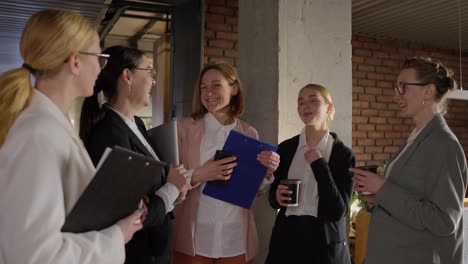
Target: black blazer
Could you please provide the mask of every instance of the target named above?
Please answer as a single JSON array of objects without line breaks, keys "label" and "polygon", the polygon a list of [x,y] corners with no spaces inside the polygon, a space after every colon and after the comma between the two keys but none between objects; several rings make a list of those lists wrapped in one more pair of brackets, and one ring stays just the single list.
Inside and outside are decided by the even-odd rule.
[{"label": "black blazer", "polygon": [[[171,252],[170,248],[171,244],[172,222],[171,217],[165,212],[166,208],[162,199],[153,193],[158,189],[155,186],[148,195],[150,202],[147,206],[148,208],[148,213],[143,224],[143,229],[135,233],[131,241],[126,244],[126,264],[145,264],[156,263],[161,264],[171,263]],[[94,164],[97,165],[104,151],[108,147],[119,146],[125,148],[152,158],[153,157],[144,145],[117,113],[103,105],[105,116],[94,128],[84,144]],[[150,143],[143,120],[135,116],[135,121],[139,129],[146,139]],[[153,146],[153,150],[158,154],[156,149]],[[164,178],[161,182],[165,182]]]},{"label": "black blazer", "polygon": [[[335,139],[328,164],[324,158],[319,159],[310,164],[313,171],[317,182],[319,199],[318,210],[318,219],[322,226],[321,230],[327,244],[327,251],[328,263],[340,264],[343,263],[347,264],[351,262],[348,247],[346,242],[348,235],[346,231],[346,216],[349,210],[350,199],[352,194],[353,185],[352,178],[353,174],[348,169],[355,166],[355,158],[353,152],[339,139],[335,133],[329,133]],[[287,178],[289,169],[297,149],[299,142],[299,134],[279,144],[277,153],[280,155],[280,163],[278,168],[274,174],[275,178],[269,192],[269,201],[271,206],[275,209],[280,209],[273,229],[273,233],[277,232],[275,228],[278,222],[285,219],[285,215],[286,207],[281,207],[276,200],[276,191],[281,180]],[[274,233],[271,238],[274,239]]]}]

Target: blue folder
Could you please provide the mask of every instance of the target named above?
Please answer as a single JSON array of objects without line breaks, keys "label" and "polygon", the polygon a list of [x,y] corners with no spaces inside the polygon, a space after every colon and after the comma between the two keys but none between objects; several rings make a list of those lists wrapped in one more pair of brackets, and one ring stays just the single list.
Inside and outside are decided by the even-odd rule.
[{"label": "blue folder", "polygon": [[218,187],[214,185],[206,185],[203,191],[205,195],[239,206],[246,208],[250,208],[267,170],[268,169],[257,160],[257,155],[262,151],[276,151],[277,147],[261,141],[249,137],[231,129],[222,151],[232,154],[236,156],[238,165],[233,170],[231,177],[223,187]]}]

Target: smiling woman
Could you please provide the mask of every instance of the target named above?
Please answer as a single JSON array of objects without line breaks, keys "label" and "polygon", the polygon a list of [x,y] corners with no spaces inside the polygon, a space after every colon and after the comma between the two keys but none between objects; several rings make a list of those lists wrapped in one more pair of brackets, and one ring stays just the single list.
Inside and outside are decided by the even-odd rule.
[{"label": "smiling woman", "polygon": [[[242,86],[237,72],[233,66],[223,62],[219,62],[206,65],[200,74],[199,82],[194,91],[194,102],[191,117],[182,119],[178,125],[179,153],[181,162],[190,169],[192,190],[188,193],[186,201],[175,209],[175,264],[212,263],[216,258],[216,263],[249,263],[257,253],[257,236],[253,208],[245,209],[205,195],[201,192],[208,181],[221,180],[228,180],[235,166],[235,157],[228,157],[218,160],[213,160],[216,150],[222,149],[231,130],[235,130],[253,138],[258,138],[257,130],[238,118],[244,113],[244,98]],[[262,151],[256,156],[260,163],[267,167],[267,172],[263,183],[259,190],[259,194],[265,192],[266,185],[271,183],[272,175],[278,165],[279,155],[270,151]]]},{"label": "smiling woman", "polygon": [[[150,142],[144,123],[136,114],[142,108],[148,105],[150,101],[150,92],[155,83],[155,72],[148,57],[141,50],[120,46],[109,47],[103,52],[110,55],[109,61],[100,74],[96,82],[93,95],[85,100],[83,106],[80,125],[80,134],[95,166],[98,163],[107,147],[119,146],[155,159],[159,159],[157,149]],[[147,195],[147,204],[148,212],[144,224],[144,229],[136,233],[134,238],[126,246],[126,264],[151,264],[149,263],[167,264],[171,263],[171,254],[170,250],[172,222],[170,215],[175,201],[181,192],[185,190],[186,179],[184,166],[170,167],[167,179],[162,172],[162,178],[156,182],[166,182],[163,186],[155,185]],[[107,101],[103,106],[99,104],[97,94],[102,90]]]},{"label": "smiling woman", "polygon": [[445,112],[447,94],[456,87],[452,71],[435,59],[420,57],[415,57],[405,60],[398,76],[393,100],[399,105],[401,115],[413,119],[415,126],[406,143],[393,157],[388,165],[384,176],[364,170],[354,169],[355,190],[361,193],[368,192],[373,194],[359,196],[374,206],[369,227],[369,237],[365,263],[462,263],[463,249],[463,201],[467,186],[468,175],[466,159],[462,148],[456,137],[447,125],[443,116]]}]

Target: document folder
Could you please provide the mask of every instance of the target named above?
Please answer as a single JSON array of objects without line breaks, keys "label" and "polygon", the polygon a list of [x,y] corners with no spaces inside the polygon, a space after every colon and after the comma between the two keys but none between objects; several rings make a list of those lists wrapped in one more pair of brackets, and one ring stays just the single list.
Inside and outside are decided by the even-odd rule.
[{"label": "document folder", "polygon": [[202,192],[206,195],[245,208],[250,208],[267,170],[268,169],[257,160],[257,155],[262,151],[276,151],[277,147],[261,141],[249,137],[231,129],[222,151],[232,154],[236,156],[238,165],[233,170],[231,177],[226,183],[224,187],[219,187],[207,184]]},{"label": "document folder", "polygon": [[177,122],[174,120],[148,130],[149,137],[151,141],[158,151],[161,160],[175,166],[179,164],[178,144],[177,131]]},{"label": "document folder", "polygon": [[88,185],[67,217],[61,231],[66,232],[78,233],[104,229],[114,224],[119,220],[131,214],[136,210],[141,199],[156,185],[161,185],[161,176],[162,170],[166,164],[164,163],[116,146],[111,151],[100,167],[91,181]]}]

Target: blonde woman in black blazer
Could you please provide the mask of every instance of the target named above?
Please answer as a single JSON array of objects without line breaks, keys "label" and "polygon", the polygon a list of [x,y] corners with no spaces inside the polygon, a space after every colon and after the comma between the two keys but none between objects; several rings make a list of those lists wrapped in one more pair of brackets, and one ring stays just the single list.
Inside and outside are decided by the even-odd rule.
[{"label": "blonde woman in black blazer", "polygon": [[452,72],[437,60],[426,58],[409,58],[404,62],[397,80],[394,97],[395,102],[399,105],[401,116],[413,118],[415,127],[402,149],[394,155],[388,166],[384,176],[355,169],[356,191],[374,193],[360,196],[374,206],[369,231],[368,245],[364,263],[384,264],[397,263],[419,264],[442,263],[463,263],[463,202],[467,185],[467,165],[463,150],[456,137],[447,125],[444,118],[446,96],[456,85]]},{"label": "blonde woman in black blazer", "polygon": [[[279,145],[278,152],[281,158],[279,167],[274,174],[275,178],[269,193],[269,203],[275,209],[280,209],[273,228],[266,264],[285,263],[310,263],[324,264],[331,263],[338,264],[351,262],[347,242],[346,221],[352,189],[352,173],[348,170],[355,165],[354,154],[338,137],[335,133],[329,132],[328,121],[333,118],[334,110],[330,94],[325,87],[315,84],[309,84],[300,90],[298,98],[298,113],[305,126],[301,134],[284,141]],[[299,198],[299,208],[286,207],[287,196],[290,192],[285,185],[281,185],[280,181],[287,178],[300,178],[302,182]]]}]

